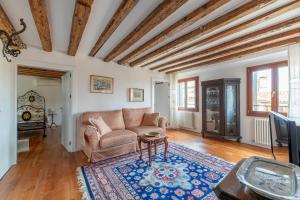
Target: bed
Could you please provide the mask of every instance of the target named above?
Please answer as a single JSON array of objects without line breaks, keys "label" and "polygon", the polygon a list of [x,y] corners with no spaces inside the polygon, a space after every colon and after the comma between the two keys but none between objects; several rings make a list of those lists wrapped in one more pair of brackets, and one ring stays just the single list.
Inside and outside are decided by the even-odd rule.
[{"label": "bed", "polygon": [[43,137],[46,137],[46,115],[45,111],[46,107],[45,102],[45,98],[36,92],[32,90],[30,90],[23,95],[18,97],[17,102],[18,125],[18,135],[20,136],[21,133],[30,132],[35,132],[35,130],[43,130]]}]

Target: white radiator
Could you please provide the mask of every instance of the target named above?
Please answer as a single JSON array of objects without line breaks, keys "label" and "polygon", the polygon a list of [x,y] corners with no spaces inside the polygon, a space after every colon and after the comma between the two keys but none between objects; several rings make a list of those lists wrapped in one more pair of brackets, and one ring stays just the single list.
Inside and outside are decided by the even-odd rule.
[{"label": "white radiator", "polygon": [[195,129],[195,117],[193,112],[180,112],[179,115],[179,126],[183,128],[194,129]]},{"label": "white radiator", "polygon": [[270,136],[269,119],[267,118],[255,118],[254,121],[255,133],[254,142],[257,144],[270,146],[271,144]]}]

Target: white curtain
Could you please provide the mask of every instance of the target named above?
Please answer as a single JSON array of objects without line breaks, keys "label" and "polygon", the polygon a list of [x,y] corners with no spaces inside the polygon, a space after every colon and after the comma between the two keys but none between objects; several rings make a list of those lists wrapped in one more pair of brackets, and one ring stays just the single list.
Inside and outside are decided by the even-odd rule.
[{"label": "white curtain", "polygon": [[298,44],[290,45],[289,48],[289,71],[290,85],[289,110],[289,118],[290,118],[296,121],[297,125],[300,125],[300,43],[296,43]]},{"label": "white curtain", "polygon": [[176,84],[176,77],[175,73],[171,73],[173,74],[170,74],[170,126],[173,128],[177,128],[176,110],[177,101]]}]

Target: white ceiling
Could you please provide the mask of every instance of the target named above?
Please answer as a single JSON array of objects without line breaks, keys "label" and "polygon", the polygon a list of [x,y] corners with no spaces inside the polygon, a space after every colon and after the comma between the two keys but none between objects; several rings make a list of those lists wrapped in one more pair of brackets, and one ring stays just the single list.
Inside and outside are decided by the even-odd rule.
[{"label": "white ceiling", "polygon": [[[48,8],[48,15],[50,26],[53,50],[66,53],[68,48],[73,12],[74,10],[75,0],[47,0]],[[88,55],[93,46],[118,7],[122,0],[94,0],[90,17],[77,52],[79,54]],[[102,58],[106,55],[152,11],[157,6],[163,1],[161,0],[140,0],[139,2],[97,54],[96,57]],[[27,45],[39,48],[41,49],[41,45],[37,31],[31,14],[29,5],[27,0],[0,0],[0,2],[17,31],[20,27],[18,19],[23,18],[29,28],[20,36]],[[207,2],[209,0],[189,0],[184,5],[141,39],[114,60],[117,60],[133,50],[150,39],[169,26],[195,9]],[[207,16],[193,25],[185,29],[174,36],[163,42],[159,45],[150,50],[156,49],[161,46],[198,27],[202,24],[206,23],[249,1],[250,0],[231,0],[230,2],[213,13]],[[279,17],[243,31],[239,33],[217,41],[211,44],[206,45],[200,48],[201,49],[224,42],[228,40],[253,31],[300,15],[300,8]],[[268,11],[287,3],[293,0],[278,0],[277,2],[250,15],[240,19],[210,34],[218,32]],[[206,34],[202,39],[208,36]]]}]

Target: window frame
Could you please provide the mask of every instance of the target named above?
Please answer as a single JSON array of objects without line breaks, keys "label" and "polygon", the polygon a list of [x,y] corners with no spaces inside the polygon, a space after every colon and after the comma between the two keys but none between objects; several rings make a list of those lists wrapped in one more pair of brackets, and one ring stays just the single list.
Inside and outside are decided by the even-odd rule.
[{"label": "window frame", "polygon": [[[271,96],[271,110],[277,112],[278,112],[278,98],[279,100],[278,91],[278,68],[288,66],[288,61],[286,60],[282,61],[264,64],[255,66],[247,67],[247,116],[264,117],[268,117],[269,113],[270,112],[257,111],[253,111],[253,73],[257,71],[268,69],[271,69],[271,85],[271,91],[275,94]],[[282,113],[280,114],[287,115],[287,113],[286,113]]]},{"label": "window frame", "polygon": [[[177,80],[177,84],[182,83],[184,83],[185,92],[184,90],[185,97],[184,102],[184,107],[179,107],[178,103],[177,106],[177,107],[179,111],[186,111],[195,112],[199,112],[199,77],[197,76],[195,77],[191,77]],[[188,108],[187,105],[187,97],[188,99],[187,90],[187,82],[189,82],[190,81],[195,81],[195,108]],[[177,99],[179,98],[177,94]]]}]

